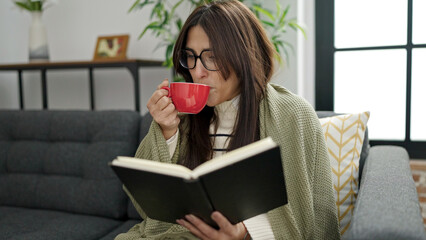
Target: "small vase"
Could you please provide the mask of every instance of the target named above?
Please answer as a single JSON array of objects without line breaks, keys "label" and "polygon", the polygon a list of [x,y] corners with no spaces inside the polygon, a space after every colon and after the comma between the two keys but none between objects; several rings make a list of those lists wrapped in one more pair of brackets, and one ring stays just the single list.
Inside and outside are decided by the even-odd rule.
[{"label": "small vase", "polygon": [[49,61],[48,45],[47,40],[47,35],[46,30],[42,22],[42,11],[31,12],[32,18],[32,22],[30,27],[29,36],[29,62],[40,61]]}]

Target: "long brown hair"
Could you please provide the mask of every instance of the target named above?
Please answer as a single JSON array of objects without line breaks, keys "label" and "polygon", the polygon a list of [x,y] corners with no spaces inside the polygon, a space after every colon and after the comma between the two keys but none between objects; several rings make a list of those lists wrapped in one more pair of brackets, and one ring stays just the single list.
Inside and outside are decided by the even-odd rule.
[{"label": "long brown hair", "polygon": [[[228,150],[232,150],[248,144],[259,139],[259,104],[265,93],[265,89],[272,76],[274,68],[274,59],[276,52],[259,21],[253,13],[243,4],[235,0],[230,1],[218,1],[198,7],[193,11],[184,24],[176,42],[173,54],[173,59],[175,70],[178,74],[182,75],[187,82],[193,82],[190,72],[179,64],[179,51],[186,47],[188,31],[195,26],[201,26],[209,38],[211,48],[215,56],[220,74],[227,80],[233,70],[239,82],[240,92],[240,98],[237,118],[232,137],[229,143]],[[214,108],[206,106],[199,114],[188,116],[189,120],[188,143],[185,156],[178,162],[192,169],[212,157],[212,143],[209,136],[209,125],[215,119]]]}]

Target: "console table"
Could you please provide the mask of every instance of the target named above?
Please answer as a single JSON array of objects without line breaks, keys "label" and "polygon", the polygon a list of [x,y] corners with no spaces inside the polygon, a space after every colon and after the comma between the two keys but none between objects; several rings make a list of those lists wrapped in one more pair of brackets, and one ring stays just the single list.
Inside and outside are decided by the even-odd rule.
[{"label": "console table", "polygon": [[22,72],[26,70],[40,70],[41,74],[41,84],[43,109],[48,109],[47,92],[47,82],[46,71],[53,69],[89,69],[89,80],[90,102],[91,109],[94,110],[94,100],[93,69],[98,68],[127,68],[130,72],[134,81],[134,85],[135,107],[136,111],[140,111],[140,96],[139,75],[138,71],[140,67],[158,67],[163,66],[162,61],[158,61],[134,59],[125,59],[121,60],[107,60],[85,61],[55,62],[38,62],[32,63],[12,64],[0,65],[0,71],[18,71],[19,98],[20,108],[24,109],[23,93]]}]

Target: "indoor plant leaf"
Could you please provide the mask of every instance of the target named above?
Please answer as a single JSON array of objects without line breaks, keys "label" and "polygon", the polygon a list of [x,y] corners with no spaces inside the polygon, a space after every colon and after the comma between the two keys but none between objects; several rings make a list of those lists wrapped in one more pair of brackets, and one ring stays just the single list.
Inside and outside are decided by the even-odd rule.
[{"label": "indoor plant leaf", "polygon": [[264,20],[260,21],[265,25],[272,27],[275,27],[275,25],[271,22]]},{"label": "indoor plant leaf", "polygon": [[280,18],[279,23],[281,23],[285,22],[285,18],[289,10],[290,6],[289,4],[283,12]]},{"label": "indoor plant leaf", "polygon": [[277,20],[280,16],[281,10],[281,3],[280,5],[279,0],[275,0],[276,8],[276,18]]},{"label": "indoor plant leaf", "polygon": [[175,11],[178,6],[184,1],[182,0],[181,0],[175,4],[172,8],[171,13],[171,14],[169,15],[174,16]]},{"label": "indoor plant leaf", "polygon": [[158,2],[156,3],[158,4],[155,4],[151,13],[150,18],[151,20],[154,16],[155,14],[161,21],[163,14],[162,15],[164,7],[164,6],[162,2],[160,1]]},{"label": "indoor plant leaf", "polygon": [[297,29],[301,31],[304,36],[305,40],[307,37],[306,33],[304,29],[304,28],[301,27],[296,21],[297,20],[291,20],[288,24],[292,29],[297,30]]},{"label": "indoor plant leaf", "polygon": [[273,21],[275,21],[275,18],[269,11],[258,6],[253,6],[254,9],[259,12],[266,16]]},{"label": "indoor plant leaf", "polygon": [[166,58],[167,64],[165,64],[169,67],[172,67],[173,65],[173,60],[172,55],[174,44],[170,44],[167,46],[166,53]]},{"label": "indoor plant leaf", "polygon": [[[162,47],[166,47],[166,59],[163,65],[171,67],[173,64],[171,57],[173,47],[175,43],[180,30],[182,29],[184,18],[175,13],[180,6],[188,6],[181,3],[185,2],[193,8],[197,7],[203,4],[212,2],[212,0],[181,0],[177,1],[163,0],[135,0],[135,2],[132,6],[129,11],[142,8],[148,6],[149,4],[153,4],[150,18],[154,20],[145,27],[143,31],[139,36],[139,40],[149,30],[159,40],[156,49]],[[297,23],[296,19],[288,20],[286,19],[291,5],[287,5],[284,11],[278,0],[275,0],[276,9],[273,11],[268,10],[262,6],[265,1],[257,0],[240,0],[240,2],[244,2],[260,21],[267,31],[271,41],[278,53],[285,55],[288,61],[288,52],[287,48],[292,48],[291,44],[282,40],[281,38],[287,31],[287,26],[296,31],[301,31],[306,38],[305,30]],[[281,63],[281,59],[277,56],[278,59]]]},{"label": "indoor plant leaf", "polygon": [[182,25],[182,21],[180,18],[175,21],[177,27],[179,31],[182,29],[183,23]]},{"label": "indoor plant leaf", "polygon": [[141,2],[140,4],[141,0],[136,0],[136,1],[131,7],[128,11],[128,13],[136,9],[137,7],[137,9],[141,9],[147,5],[150,4],[154,3],[153,1],[147,0],[145,0],[142,4]]},{"label": "indoor plant leaf", "polygon": [[138,39],[142,38],[142,37],[146,32],[147,30],[151,29],[160,28],[159,23],[160,22],[155,21],[153,22],[152,22],[147,26],[145,28],[141,34],[139,35]]},{"label": "indoor plant leaf", "polygon": [[20,2],[14,2],[18,7],[29,11],[33,11],[30,6],[29,7],[26,3]]}]

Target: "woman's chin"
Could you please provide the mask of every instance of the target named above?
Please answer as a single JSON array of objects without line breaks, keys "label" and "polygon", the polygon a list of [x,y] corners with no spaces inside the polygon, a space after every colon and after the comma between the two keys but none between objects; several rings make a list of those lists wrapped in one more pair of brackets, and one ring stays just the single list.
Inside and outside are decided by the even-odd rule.
[{"label": "woman's chin", "polygon": [[216,102],[216,101],[208,99],[206,105],[210,107],[213,107],[217,105]]},{"label": "woman's chin", "polygon": [[210,107],[214,107],[216,105],[209,104],[207,101],[206,105]]}]

